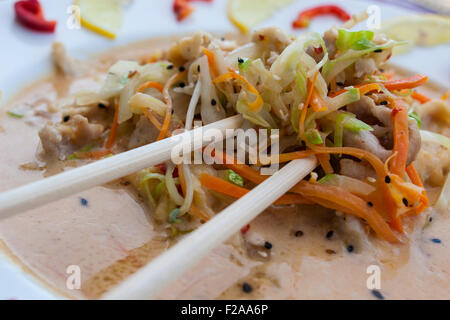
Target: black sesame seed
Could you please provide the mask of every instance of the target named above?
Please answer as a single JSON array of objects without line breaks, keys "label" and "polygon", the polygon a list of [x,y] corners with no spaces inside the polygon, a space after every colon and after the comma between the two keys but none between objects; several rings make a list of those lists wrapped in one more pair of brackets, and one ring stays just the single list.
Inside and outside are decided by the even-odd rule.
[{"label": "black sesame seed", "polygon": [[367,202],[367,203],[369,207],[373,207],[373,203],[370,201]]},{"label": "black sesame seed", "polygon": [[344,86],[344,83],[340,82],[337,82],[337,85],[340,86]]},{"label": "black sesame seed", "polygon": [[267,241],[265,241],[264,246],[265,248],[269,250],[273,248],[271,247],[273,247],[271,243]]},{"label": "black sesame seed", "polygon": [[88,200],[84,198],[82,198],[81,197],[80,202],[82,206],[87,206],[88,204]]},{"label": "black sesame seed", "polygon": [[185,71],[185,70],[184,66],[180,66],[182,67],[179,67],[179,72],[181,72]]},{"label": "black sesame seed", "polygon": [[238,60],[239,65],[240,64],[244,63],[244,60],[243,59],[239,57]]},{"label": "black sesame seed", "polygon": [[326,237],[328,239],[329,239],[333,236],[334,232],[335,231],[331,230],[327,232]]},{"label": "black sesame seed", "polygon": [[429,217],[429,222],[432,222],[433,218],[431,217]]},{"label": "black sesame seed", "polygon": [[197,72],[200,72],[200,65],[198,65],[197,68]]},{"label": "black sesame seed", "polygon": [[388,101],[384,101],[386,100],[382,101],[379,103],[382,105],[387,105],[388,103]]},{"label": "black sesame seed", "polygon": [[179,85],[179,87],[184,88],[185,87],[185,83],[184,82],[180,82]]},{"label": "black sesame seed", "polygon": [[249,284],[246,282],[244,282],[242,286],[242,290],[246,293],[251,293],[253,289],[250,284]]},{"label": "black sesame seed", "polygon": [[386,176],[385,179],[385,183],[389,184],[391,182],[391,178],[388,176]]},{"label": "black sesame seed", "polygon": [[407,199],[406,198],[402,198],[402,201],[405,206],[408,207],[409,204]]},{"label": "black sesame seed", "polygon": [[225,38],[223,37],[219,38],[222,40],[220,41],[225,41]]},{"label": "black sesame seed", "polygon": [[300,230],[299,230],[295,232],[295,237],[300,237],[304,235],[304,232]]},{"label": "black sesame seed", "polygon": [[215,106],[217,103],[215,99],[212,99],[211,101],[211,105]]},{"label": "black sesame seed", "polygon": [[375,289],[371,290],[372,295],[378,299],[383,300],[384,298],[384,297],[381,293],[381,292]]},{"label": "black sesame seed", "polygon": [[377,69],[381,72],[384,72],[384,69],[382,68]]},{"label": "black sesame seed", "polygon": [[433,238],[430,240],[434,243],[441,243],[441,240],[437,238]]},{"label": "black sesame seed", "polygon": [[165,68],[168,70],[169,70],[173,69],[173,65],[169,65]]},{"label": "black sesame seed", "polygon": [[106,109],[106,105],[102,103],[99,103],[98,106],[98,108],[102,109]]},{"label": "black sesame seed", "polygon": [[382,49],[378,49],[374,50],[374,52],[378,53],[382,52]]},{"label": "black sesame seed", "polygon": [[69,121],[70,117],[70,115],[66,115],[63,117],[63,121],[65,122]]},{"label": "black sesame seed", "polygon": [[348,245],[347,248],[347,250],[349,253],[354,251],[354,246],[352,245]]}]

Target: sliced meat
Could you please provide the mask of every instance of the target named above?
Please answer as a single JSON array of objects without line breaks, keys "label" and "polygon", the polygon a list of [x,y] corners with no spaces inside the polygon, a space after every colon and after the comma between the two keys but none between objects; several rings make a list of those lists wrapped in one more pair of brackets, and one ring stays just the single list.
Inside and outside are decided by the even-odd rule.
[{"label": "sliced meat", "polygon": [[391,151],[386,150],[380,143],[378,139],[372,132],[368,131],[351,132],[351,131],[344,130],[344,138],[343,142],[345,146],[353,147],[363,149],[369,151],[375,155],[384,162],[391,154]]},{"label": "sliced meat", "polygon": [[374,60],[370,58],[361,58],[363,59],[358,59],[355,63],[355,72],[354,76],[357,78],[363,78],[367,75],[371,75],[375,73],[378,70]]},{"label": "sliced meat", "polygon": [[329,59],[334,59],[336,54],[336,41],[338,36],[338,32],[336,28],[331,28],[324,33],[323,38],[329,57]]},{"label": "sliced meat", "polygon": [[52,46],[52,58],[54,66],[57,71],[64,76],[74,77],[83,74],[84,70],[82,63],[70,57],[67,53],[65,48],[63,44],[59,42],[54,42]]},{"label": "sliced meat", "polygon": [[140,116],[139,120],[137,121],[136,126],[133,132],[130,137],[128,144],[129,149],[135,148],[155,141],[159,133],[156,127],[144,116]]},{"label": "sliced meat", "polygon": [[270,52],[274,52],[280,54],[292,41],[285,32],[283,32],[280,28],[274,27],[263,28],[258,30],[254,33],[252,37],[252,41],[256,43],[265,47]]},{"label": "sliced meat", "polygon": [[368,177],[376,178],[376,174],[375,172],[370,165],[366,162],[359,162],[349,159],[341,159],[340,162],[340,174],[354,178],[362,180],[367,178]]},{"label": "sliced meat", "polygon": [[100,138],[104,130],[103,125],[97,124],[92,124],[88,122],[88,119],[80,115],[74,115],[66,122],[60,123],[56,125],[48,124],[38,132],[39,134],[45,154],[51,157],[56,157],[63,160],[67,155],[72,153],[82,147]]},{"label": "sliced meat", "polygon": [[[393,145],[393,126],[391,113],[391,109],[382,105],[376,105],[373,99],[363,95],[360,100],[347,106],[347,111],[354,113],[357,118],[369,124],[374,128],[374,132],[362,132],[358,133],[344,132],[344,145],[359,147],[371,152],[378,156],[381,160],[385,161],[390,156]],[[421,142],[420,133],[416,121],[412,120],[409,123],[409,146],[407,163],[414,161],[421,146]]]},{"label": "sliced meat", "polygon": [[202,54],[202,47],[207,47],[211,41],[212,37],[210,34],[203,32],[196,32],[195,34],[189,37],[185,37],[180,40],[173,46],[169,50],[168,56],[169,60],[178,66],[184,65],[186,62],[194,60]]}]

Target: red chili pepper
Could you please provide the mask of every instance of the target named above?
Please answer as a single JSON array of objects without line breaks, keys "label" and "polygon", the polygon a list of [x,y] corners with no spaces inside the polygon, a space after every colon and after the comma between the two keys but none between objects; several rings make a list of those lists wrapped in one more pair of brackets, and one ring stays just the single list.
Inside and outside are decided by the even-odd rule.
[{"label": "red chili pepper", "polygon": [[293,28],[300,28],[309,27],[310,19],[320,15],[333,15],[342,20],[345,21],[349,20],[351,18],[350,14],[343,9],[338,6],[334,5],[323,5],[315,7],[303,11],[298,15],[297,19],[292,24]]},{"label": "red chili pepper", "polygon": [[158,164],[154,166],[157,167],[160,171],[161,173],[165,175],[166,171],[167,171],[167,167],[165,163],[160,163],[162,164]]},{"label": "red chili pepper", "polygon": [[240,230],[243,235],[244,235],[248,232],[250,228],[250,224],[247,224],[247,225],[241,228],[241,230]]},{"label": "red chili pepper", "polygon": [[24,0],[22,1],[17,1],[14,5],[15,12],[17,20],[23,25],[28,28],[34,30],[44,32],[54,32],[57,22],[54,20],[45,20],[42,8],[38,0]]},{"label": "red chili pepper", "polygon": [[[193,1],[195,0],[174,0],[173,5],[173,10],[177,17],[177,21],[181,21],[190,15],[194,10],[194,8],[188,3]],[[195,1],[212,2],[212,0],[211,0],[197,0]]]}]

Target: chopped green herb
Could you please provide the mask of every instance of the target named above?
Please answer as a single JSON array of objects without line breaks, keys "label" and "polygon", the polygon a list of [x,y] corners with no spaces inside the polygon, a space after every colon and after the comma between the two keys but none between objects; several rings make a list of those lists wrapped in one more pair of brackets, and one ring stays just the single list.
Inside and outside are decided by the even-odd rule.
[{"label": "chopped green herb", "polygon": [[322,138],[318,130],[316,129],[309,129],[306,133],[306,137],[308,141],[312,144],[322,144],[324,143]]},{"label": "chopped green herb", "polygon": [[419,128],[420,129],[422,125],[421,119],[420,118],[417,114],[417,113],[412,110],[414,109],[410,109],[408,113],[408,116],[413,119],[416,120],[417,124]]},{"label": "chopped green herb", "polygon": [[240,71],[245,71],[250,65],[250,61],[251,63],[250,59],[246,59],[240,58],[238,60],[238,66]]},{"label": "chopped green herb", "polygon": [[77,154],[72,154],[68,156],[67,159],[68,160],[75,160],[79,158],[75,155]]},{"label": "chopped green herb", "polygon": [[234,184],[242,187],[244,185],[244,181],[242,177],[238,174],[232,170],[227,170],[226,172],[226,176],[227,180],[228,180]]},{"label": "chopped green herb", "polygon": [[184,222],[182,220],[177,218],[180,213],[180,209],[178,208],[176,208],[170,212],[169,217],[169,223],[173,224],[174,223],[180,223]]},{"label": "chopped green herb", "polygon": [[80,149],[79,152],[88,152],[92,150],[96,145],[95,143],[91,143],[93,144],[89,144]]},{"label": "chopped green herb", "polygon": [[12,117],[19,118],[23,118],[24,116],[23,114],[19,114],[11,111],[7,111],[7,114]]}]

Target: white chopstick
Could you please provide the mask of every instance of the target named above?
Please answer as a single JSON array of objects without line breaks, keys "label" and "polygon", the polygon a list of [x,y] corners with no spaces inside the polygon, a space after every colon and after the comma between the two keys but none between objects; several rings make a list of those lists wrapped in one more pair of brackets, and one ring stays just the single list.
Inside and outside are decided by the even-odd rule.
[{"label": "white chopstick", "polygon": [[153,165],[169,160],[171,156],[172,149],[184,141],[189,141],[189,139],[183,140],[183,137],[189,136],[194,147],[190,150],[201,147],[211,142],[202,134],[198,134],[203,130],[213,129],[220,130],[224,139],[226,129],[235,129],[241,126],[242,118],[239,114],[196,129],[189,131],[134,149],[59,174],[4,192],[0,194],[0,219],[6,218],[21,212],[38,207],[45,204],[102,184],[106,183]]},{"label": "white chopstick", "polygon": [[211,250],[230,237],[248,223],[313,170],[317,164],[315,157],[310,157],[304,159],[294,160],[256,187],[252,191],[229,206],[210,221],[199,228],[183,240],[132,275],[103,296],[102,299],[148,299],[157,297],[168,285],[201,260]]}]

